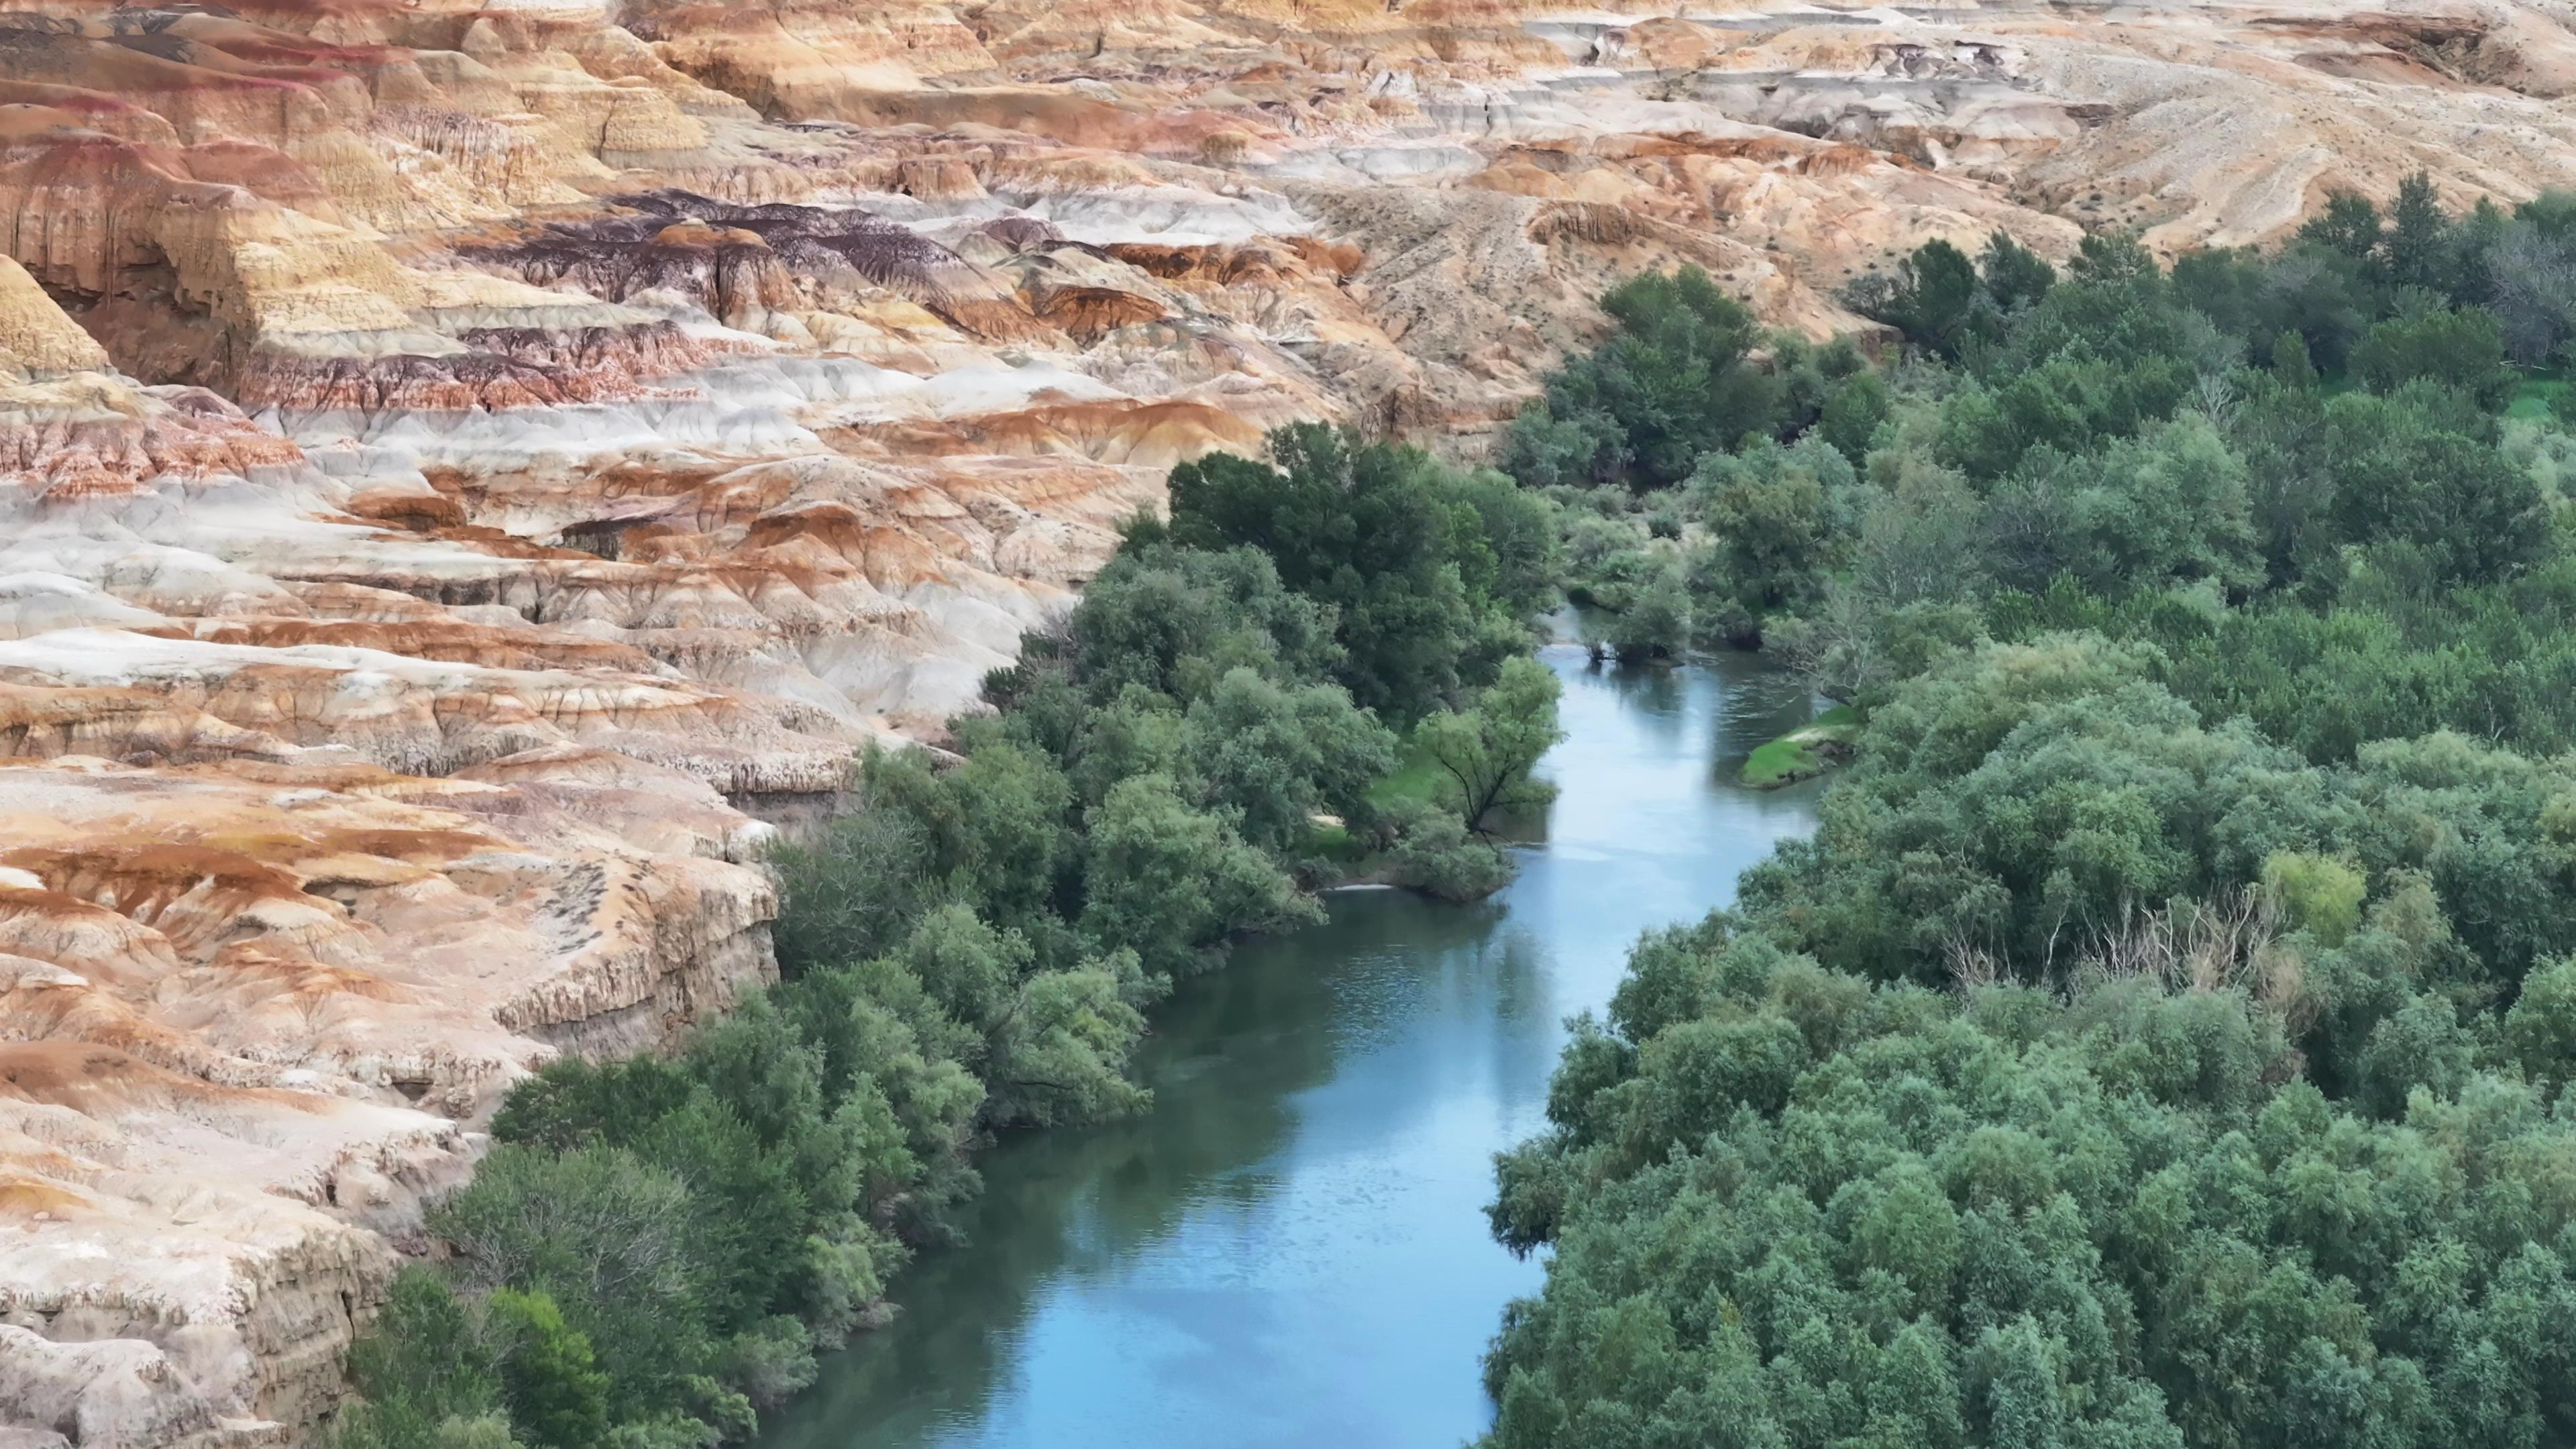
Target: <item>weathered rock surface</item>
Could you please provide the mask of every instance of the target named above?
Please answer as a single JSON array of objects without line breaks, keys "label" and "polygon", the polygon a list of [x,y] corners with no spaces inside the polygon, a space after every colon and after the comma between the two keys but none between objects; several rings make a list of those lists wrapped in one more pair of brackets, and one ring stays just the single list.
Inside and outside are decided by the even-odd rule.
[{"label": "weathered rock surface", "polygon": [[1172,463],[1298,417],[1340,417],[1473,453],[1599,318],[1590,299],[1622,273],[1696,261],[1778,323],[1819,335],[1858,325],[1830,300],[1840,282],[1937,234],[1974,246],[1996,227],[2059,255],[2091,224],[2135,226],[2164,251],[2276,240],[2339,186],[2383,196],[2422,167],[2454,206],[2576,182],[2576,37],[2558,0],[1846,9],[1797,0],[1693,0],[1671,16],[1564,11],[1520,0],[1067,3],[258,0],[227,9],[28,0],[0,17],[0,1420],[6,1445],[252,1444],[309,1439],[423,1199],[466,1173],[497,1095],[552,1052],[645,1050],[770,974],[764,811],[825,798],[871,739],[933,734],[1029,627],[1062,610]]}]

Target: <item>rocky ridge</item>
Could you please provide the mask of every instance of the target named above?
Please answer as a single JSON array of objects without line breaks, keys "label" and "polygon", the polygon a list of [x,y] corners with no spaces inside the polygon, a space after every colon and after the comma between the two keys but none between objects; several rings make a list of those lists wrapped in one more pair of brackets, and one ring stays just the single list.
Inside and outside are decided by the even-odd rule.
[{"label": "rocky ridge", "polygon": [[1938,234],[1973,246],[1997,227],[2058,256],[2090,225],[2134,226],[2162,251],[2276,240],[2339,186],[2383,196],[2421,167],[2454,205],[2576,183],[2576,20],[2560,0],[1843,9],[1774,0],[1694,0],[1671,14],[1570,13],[1505,0],[756,3],[321,0],[140,10],[44,0],[0,15],[0,1420],[32,1446],[297,1442],[313,1436],[422,1199],[466,1173],[497,1095],[555,1051],[642,1051],[771,974],[765,822],[815,808],[871,740],[932,737],[1027,628],[1060,613],[1171,463],[1297,417],[1337,417],[1474,455],[1555,355],[1599,326],[1590,298],[1619,274],[1695,261],[1779,324],[1819,335],[1862,325],[1830,300],[1838,283]]}]

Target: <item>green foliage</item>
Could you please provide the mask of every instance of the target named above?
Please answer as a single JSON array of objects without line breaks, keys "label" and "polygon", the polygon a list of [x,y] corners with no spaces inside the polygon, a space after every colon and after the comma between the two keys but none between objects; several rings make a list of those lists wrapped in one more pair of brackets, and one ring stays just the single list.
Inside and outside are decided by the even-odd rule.
[{"label": "green foliage", "polygon": [[[2029,646],[1991,646],[1921,676],[1873,712],[1861,754],[1870,768],[1836,788],[1816,839],[1746,874],[1744,896],[1800,923],[1789,939],[1821,956],[1878,973],[1942,979],[1960,951],[1990,952],[2021,972],[2045,977],[2071,968],[2078,943],[2121,924],[2131,907],[2247,882],[2269,849],[2240,861],[2247,844],[2221,825],[2222,802],[2269,801],[2299,762],[2239,729],[2203,730],[2186,707],[2139,677],[2144,659],[2082,636],[2055,636]],[[2314,810],[2295,792],[2278,808]],[[2269,828],[2296,831],[2298,813]]]},{"label": "green foliage", "polygon": [[2008,233],[1998,230],[1992,233],[1977,267],[1982,287],[1998,308],[2008,315],[2040,301],[2057,281],[2056,269],[2036,252],[2019,244]]},{"label": "green foliage", "polygon": [[2301,851],[2277,851],[2263,863],[2261,880],[2264,890],[2296,927],[2309,933],[2321,946],[2340,947],[2359,923],[2368,880],[2358,865],[2350,860]]},{"label": "green foliage", "polygon": [[2457,395],[2419,381],[2386,398],[2347,396],[2328,404],[2325,427],[2333,501],[2327,515],[2342,538],[2390,549],[2396,567],[2421,567],[2438,584],[2490,582],[2521,570],[2539,557],[2547,540],[2549,521],[2535,480],[2498,451],[2479,419],[2456,408]]},{"label": "green foliage", "polygon": [[1486,682],[1497,659],[1479,622],[1500,611],[1506,636],[1536,593],[1550,553],[1531,505],[1506,489],[1445,469],[1414,449],[1370,445],[1324,425],[1298,423],[1270,436],[1274,466],[1221,453],[1183,464],[1172,472],[1170,540],[1181,549],[1208,552],[1251,546],[1269,557],[1284,588],[1328,610],[1344,656],[1334,673],[1357,703],[1401,724],[1419,718],[1464,688]]},{"label": "green foliage", "polygon": [[1087,820],[1095,878],[1081,922],[1092,939],[1117,942],[1136,950],[1148,969],[1168,975],[1188,974],[1201,963],[1200,951],[1236,932],[1273,929],[1321,917],[1284,871],[1235,832],[1227,818],[1187,806],[1170,776],[1147,773],[1120,782]]},{"label": "green foliage", "polygon": [[[1321,919],[1297,857],[1325,813],[1356,819],[1417,888],[1462,900],[1500,885],[1511,861],[1441,813],[1375,820],[1377,787],[1398,767],[1398,737],[1353,689],[1401,717],[1464,710],[1497,754],[1553,740],[1554,677],[1524,658],[1528,613],[1553,592],[1557,567],[1555,510],[1499,475],[1458,473],[1414,452],[1302,427],[1271,439],[1281,469],[1217,455],[1175,471],[1173,521],[1138,518],[1061,630],[1025,638],[1020,662],[985,680],[996,714],[952,720],[953,752],[870,751],[839,819],[774,856],[785,899],[775,933],[784,981],[687,1031],[668,1053],[601,1062],[566,1055],[516,1087],[494,1117],[494,1145],[472,1184],[429,1206],[425,1226],[449,1248],[449,1272],[407,1271],[351,1362],[362,1397],[334,1432],[343,1449],[692,1449],[749,1437],[760,1412],[814,1381],[817,1352],[882,1314],[886,1282],[915,1245],[949,1236],[944,1211],[978,1186],[969,1154],[997,1131],[1114,1118],[1151,1100],[1129,1071],[1148,1007],[1177,976],[1213,965],[1232,937]],[[1525,785],[1526,761],[1508,764],[1500,800]]]},{"label": "green foliage", "polygon": [[1754,614],[1765,613],[1802,600],[1826,572],[1843,562],[1857,528],[1854,506],[1859,477],[1845,454],[1814,435],[1787,449],[1766,440],[1740,454],[1708,454],[1690,480],[1689,492],[1709,527],[1717,533],[1737,601]]},{"label": "green foliage", "polygon": [[[1076,681],[1089,704],[1108,704],[1130,685],[1156,695],[1185,700],[1213,685],[1230,668],[1246,664],[1289,678],[1309,678],[1340,670],[1347,656],[1335,640],[1333,615],[1326,607],[1285,587],[1270,556],[1253,546],[1210,551],[1147,543],[1122,549],[1088,586],[1070,622]],[[1021,716],[1032,713],[1024,700],[1006,699]],[[1019,674],[1039,672],[1026,661]]]},{"label": "green foliage", "polygon": [[[1994,245],[1980,266],[1938,244],[1850,294],[1915,351],[1849,419],[1785,449],[1765,439],[1703,454],[1677,532],[1695,616],[1742,621],[1821,692],[1867,709],[1816,832],[1744,875],[1735,912],[1640,941],[1605,1021],[1578,1023],[1550,1092],[1547,1132],[1498,1158],[1492,1228],[1514,1251],[1552,1250],[1544,1292],[1511,1308],[1488,1361],[1497,1444],[2543,1445],[2576,1439],[2576,1405],[2558,1387],[2576,1360],[2576,1194],[2565,1179],[2576,1045],[2576,561],[2556,517],[2571,444],[2540,410],[2500,428],[2528,367],[2576,340],[2576,199],[2446,217],[2420,175],[2389,208],[2343,196],[2277,253],[2202,253],[2163,271],[2134,243],[2098,236],[2039,287],[1998,286],[2025,264]],[[1567,563],[1606,606],[1637,609],[1668,545],[1615,509],[1568,511]],[[1795,475],[1781,459],[1805,447],[1855,466]]]},{"label": "green foliage", "polygon": [[1561,689],[1555,674],[1533,660],[1518,657],[1505,664],[1501,676],[1476,709],[1443,713],[1423,722],[1417,736],[1418,748],[1438,770],[1443,802],[1462,826],[1482,834],[1498,812],[1536,808],[1552,798],[1555,787],[1532,776],[1541,757],[1563,737],[1556,712]]},{"label": "green foliage", "polygon": [[490,1329],[500,1343],[499,1368],[502,1400],[510,1419],[532,1449],[586,1449],[604,1442],[608,1429],[607,1398],[609,1379],[593,1367],[590,1345],[585,1335],[568,1326],[553,1300],[544,1293],[523,1293],[504,1288],[492,1292],[485,1304]]},{"label": "green foliage", "polygon": [[1894,409],[1893,393],[1874,370],[1854,374],[1828,396],[1818,422],[1815,434],[1857,465],[1865,460],[1881,426],[1887,421]]},{"label": "green foliage", "polygon": [[1511,859],[1502,846],[1471,832],[1453,812],[1418,807],[1393,822],[1398,840],[1388,859],[1396,883],[1440,900],[1464,902],[1480,899],[1507,885],[1512,873]]},{"label": "green foliage", "polygon": [[930,884],[925,869],[930,844],[916,819],[903,812],[867,810],[846,816],[831,823],[827,844],[820,850],[789,843],[772,855],[781,884],[782,907],[773,928],[773,940],[782,972],[791,975],[873,954],[892,945],[920,910]]},{"label": "green foliage", "polygon": [[1353,814],[1361,808],[1368,786],[1394,770],[1397,738],[1339,688],[1320,684],[1287,690],[1247,669],[1237,669],[1189,708],[1181,730],[1179,757],[1220,808],[1232,811],[1242,837],[1278,856],[1287,852],[1301,836],[1311,816],[1318,813]]},{"label": "green foliage", "polygon": [[2237,986],[2180,986],[2118,972],[2090,978],[2061,1001],[2013,986],[1944,993],[1864,982],[1769,945],[1743,921],[1724,918],[1642,942],[1608,1028],[1580,1030],[1550,1095],[1550,1132],[1501,1160],[1495,1227],[1507,1243],[1554,1246],[1545,1293],[1513,1306],[1487,1364],[1499,1446],[1620,1443],[2227,1444],[2558,1442],[2576,1423],[2554,1384],[2576,1353],[2576,1278],[2556,1245],[2576,1210],[2556,1165],[2570,1134],[2518,1081],[2469,1071],[2438,1087],[2419,1079],[2399,1122],[2364,1116],[2299,1081],[2280,1022]]},{"label": "green foliage", "polygon": [[1640,518],[1632,506],[1634,499],[1625,489],[1603,488],[1583,497],[1587,507],[1567,507],[1560,515],[1565,596],[1576,605],[1616,613],[1631,606],[1639,593],[1677,565],[1683,554],[1678,540],[1657,538],[1649,518]]},{"label": "green foliage", "polygon": [[2017,473],[1990,492],[1983,510],[1991,576],[2001,585],[2036,591],[2063,574],[2100,593],[2207,579],[2223,587],[2242,587],[2253,579],[2256,557],[2247,469],[2217,430],[2199,418],[2186,418],[2154,426],[2142,437],[2116,439],[2089,456],[2074,458],[2045,447],[2026,457]]},{"label": "green foliage", "polygon": [[2270,735],[2320,763],[2352,759],[2364,742],[2449,729],[2489,736],[2538,755],[2576,748],[2576,715],[2562,706],[2568,695],[2558,681],[2576,681],[2576,653],[2567,631],[2576,625],[2576,581],[2563,558],[2556,557],[2515,580],[2426,597],[2401,586],[2381,568],[2366,565],[2350,570],[2337,603],[2320,610],[2279,602],[2233,612],[2194,631],[2156,633],[2157,643],[2172,657],[2171,685],[2209,714],[2245,714]]},{"label": "green foliage", "polygon": [[2510,220],[2495,219],[2487,228],[2492,243],[2478,256],[2477,269],[2485,274],[2490,296],[2476,300],[2489,301],[2500,322],[2509,358],[2526,367],[2563,359],[2568,342],[2576,337],[2576,208],[2570,208],[2565,193],[2547,193],[2518,208]]},{"label": "green foliage", "polygon": [[2389,319],[2374,326],[2353,349],[2349,363],[2355,377],[2373,393],[2388,394],[2420,379],[2466,393],[2485,411],[2501,411],[2519,386],[2519,377],[2504,364],[2502,333],[2495,315],[2482,307],[2454,311],[2435,308]]},{"label": "green foliage", "polygon": [[1954,360],[1972,335],[1972,327],[1990,333],[1992,324],[1976,314],[1983,290],[1973,260],[1946,241],[1936,240],[1924,245],[1902,262],[1894,275],[1885,279],[1884,295],[1873,295],[1866,280],[1852,292],[1857,310],[1898,328],[1909,341]]},{"label": "green foliage", "polygon": [[2347,190],[2331,194],[2323,211],[2303,224],[2298,233],[2299,240],[2319,245],[2358,261],[2368,259],[2378,250],[2382,239],[2382,223],[2377,207],[2369,198]]},{"label": "green foliage", "polygon": [[1999,230],[1992,234],[1982,256],[1974,261],[1947,241],[1935,239],[1908,256],[1893,273],[1865,275],[1845,290],[1844,303],[1861,314],[1896,328],[1913,345],[1954,362],[1971,346],[1991,345],[2003,333],[2006,317],[2040,301],[2056,283],[2056,270],[2043,258]]},{"label": "green foliage", "polygon": [[[1893,371],[1858,365],[1814,386],[1817,424],[1791,446],[1767,437],[1702,450],[1680,504],[1641,516],[1604,492],[1559,491],[1568,597],[1597,611],[1586,630],[1605,652],[1656,655],[1673,639],[1776,648],[1825,692],[1856,703],[1981,631],[1946,609],[1973,604],[2005,630],[2026,632],[2042,598],[2064,588],[2117,610],[2152,595],[2201,624],[2158,633],[2188,653],[2246,603],[2330,609],[2356,579],[2432,607],[2456,586],[2511,583],[2545,560],[2566,460],[2542,408],[2507,439],[2495,415],[2529,390],[2505,359],[2526,357],[2514,310],[2551,309],[2460,278],[2555,275],[2538,259],[2561,240],[2576,259],[2576,206],[2545,197],[2517,210],[2444,217],[2421,176],[2409,179],[2387,226],[2374,205],[2347,197],[2280,253],[2198,253],[2163,271],[2134,242],[2088,237],[2066,276],[2002,237],[1976,262],[1939,243],[1854,294],[1914,327],[1923,360]],[[2401,689],[2372,701],[2338,690],[2356,708],[2426,716],[2434,700]],[[1666,581],[1678,575],[1688,606],[1683,628]],[[2463,708],[2432,721],[2477,728]]]},{"label": "green foliage", "polygon": [[1559,581],[1558,532],[1554,509],[1543,496],[1524,488],[1508,476],[1490,469],[1462,475],[1437,473],[1449,501],[1449,553],[1459,564],[1462,580],[1471,598],[1488,602],[1517,618],[1538,612],[1554,602]]},{"label": "green foliage", "polygon": [[621,1147],[588,1147],[560,1154],[505,1143],[488,1154],[470,1187],[432,1207],[427,1225],[458,1251],[460,1282],[482,1291],[517,1285],[546,1292],[565,1309],[567,1321],[587,1335],[594,1358],[614,1379],[618,1417],[678,1405],[685,1376],[702,1370],[715,1346],[701,1297],[711,1285],[690,1251],[704,1211],[678,1176]]},{"label": "green foliage", "polygon": [[2576,956],[2555,959],[2527,975],[2519,998],[2505,1016],[2503,1029],[2515,1059],[2532,1079],[2563,1087],[2576,1079]]},{"label": "green foliage", "polygon": [[344,1407],[333,1425],[335,1449],[506,1449],[514,1442],[508,1420],[501,1414],[502,1388],[497,1356],[475,1307],[456,1299],[434,1271],[411,1264],[395,1274],[372,1334],[360,1337],[350,1348],[349,1379],[358,1397]]},{"label": "green foliage", "polygon": [[1807,424],[1813,416],[1797,416],[1782,377],[1750,359],[1761,336],[1751,314],[1696,267],[1685,266],[1673,275],[1644,273],[1610,289],[1601,302],[1618,327],[1606,345],[1549,375],[1543,404],[1524,413],[1512,431],[1506,465],[1516,478],[1540,486],[1621,481],[1648,487],[1671,485],[1687,476],[1702,453]]},{"label": "green foliage", "polygon": [[2058,285],[2014,321],[1995,345],[1979,349],[1968,385],[1944,402],[1937,456],[1973,478],[1997,478],[2010,472],[2035,448],[2070,456],[2130,435],[2173,412],[2192,389],[2200,372],[2232,361],[2234,345],[2189,307],[2151,263],[2141,268],[2106,252],[2093,266],[2100,279]]},{"label": "green foliage", "polygon": [[1583,621],[1583,638],[1596,658],[1606,655],[1623,661],[1666,660],[1680,657],[1689,645],[1693,632],[1694,604],[1680,571],[1667,559],[1647,571],[1643,579],[1619,595],[1621,606],[1615,613],[1597,614]]}]

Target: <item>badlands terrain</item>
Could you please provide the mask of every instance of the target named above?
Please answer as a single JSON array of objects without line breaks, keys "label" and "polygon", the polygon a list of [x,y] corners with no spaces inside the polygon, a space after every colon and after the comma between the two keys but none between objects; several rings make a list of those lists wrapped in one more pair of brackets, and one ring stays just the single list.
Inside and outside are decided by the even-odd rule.
[{"label": "badlands terrain", "polygon": [[0,14],[0,1425],[0,1447],[307,1442],[333,1406],[343,1361],[430,1194],[470,1170],[478,1125],[508,1084],[558,1051],[640,1051],[772,974],[763,843],[817,814],[870,740],[932,739],[1027,628],[1060,612],[1173,462],[1300,417],[1334,417],[1472,458],[1597,316],[1588,300],[1619,274],[1696,261],[1779,325],[1819,336],[1862,326],[1831,300],[1840,282],[1936,235],[1975,245],[1997,227],[2058,256],[2090,225],[2137,228],[2162,252],[2277,240],[2338,186],[2384,196],[2421,167],[2455,206],[2576,183],[2575,39],[2568,0],[1834,10],[1690,0],[1675,14],[1566,13],[1495,0],[620,1],[614,5],[288,0],[271,8],[43,6]]}]

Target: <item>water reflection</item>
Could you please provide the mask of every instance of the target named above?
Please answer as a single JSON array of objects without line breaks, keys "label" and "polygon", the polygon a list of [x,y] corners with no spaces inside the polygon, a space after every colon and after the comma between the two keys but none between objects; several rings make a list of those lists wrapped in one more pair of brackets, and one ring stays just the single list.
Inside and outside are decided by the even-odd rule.
[{"label": "water reflection", "polygon": [[1606,1001],[1635,933],[1722,904],[1741,869],[1811,824],[1816,786],[1760,795],[1730,783],[1746,751],[1808,715],[1804,695],[1740,659],[1676,670],[1605,670],[1562,646],[1543,655],[1566,679],[1566,741],[1545,765],[1564,790],[1515,883],[1490,903],[1460,909],[1380,890],[1335,895],[1326,925],[1242,949],[1231,967],[1189,985],[1161,1010],[1141,1067],[1158,1094],[1151,1113],[1097,1130],[1019,1136],[985,1158],[986,1193],[968,1212],[966,1246],[929,1255],[896,1286],[903,1317],[825,1364],[823,1381],[772,1427],[768,1449],[856,1446],[1416,1446],[1460,1443],[1489,1422],[1476,1363],[1506,1301],[1537,1286],[1539,1269],[1501,1252],[1483,1230],[1492,1152],[1537,1129],[1565,1015]]}]

